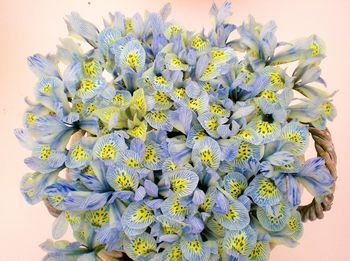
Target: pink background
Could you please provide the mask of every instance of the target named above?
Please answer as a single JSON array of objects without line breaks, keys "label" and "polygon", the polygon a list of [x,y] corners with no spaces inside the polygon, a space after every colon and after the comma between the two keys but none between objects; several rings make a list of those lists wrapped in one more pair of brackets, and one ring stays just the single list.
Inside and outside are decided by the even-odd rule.
[{"label": "pink background", "polygon": [[[30,207],[19,192],[19,182],[22,175],[28,171],[22,161],[30,153],[19,146],[13,135],[13,129],[21,126],[21,119],[25,106],[23,98],[32,95],[36,79],[26,66],[26,57],[37,52],[41,53],[54,52],[59,37],[63,37],[67,34],[63,17],[73,11],[78,11],[85,18],[102,28],[102,16],[107,17],[108,12],[119,11],[130,16],[139,11],[142,15],[144,10],[155,11],[168,1],[161,0],[125,1],[118,0],[90,1],[66,0],[39,0],[33,1],[21,0],[1,1],[0,32],[0,104],[1,144],[0,157],[2,168],[0,176],[0,241],[0,260],[40,260],[44,255],[38,245],[51,236],[51,226],[54,219],[49,216],[42,203]],[[265,23],[271,19],[275,20],[278,26],[277,36],[279,40],[287,41],[315,33],[321,36],[326,43],[328,56],[322,64],[323,76],[328,83],[329,92],[339,89],[339,93],[335,98],[335,103],[338,109],[338,119],[329,125],[332,132],[338,155],[338,171],[339,175],[335,200],[332,211],[326,214],[325,219],[306,224],[304,234],[299,246],[293,249],[280,246],[273,250],[270,260],[319,260],[334,260],[341,261],[350,260],[346,250],[349,246],[350,230],[350,223],[346,222],[349,217],[350,182],[349,169],[349,122],[350,86],[349,82],[350,40],[350,1],[346,0],[238,0],[233,1],[234,15],[231,19],[238,26],[250,13],[260,22]],[[203,27],[209,28],[210,22],[207,14],[212,2],[208,0],[197,1],[171,1],[173,9],[170,17],[190,29],[198,31]],[[314,154],[310,148],[309,156]]]}]

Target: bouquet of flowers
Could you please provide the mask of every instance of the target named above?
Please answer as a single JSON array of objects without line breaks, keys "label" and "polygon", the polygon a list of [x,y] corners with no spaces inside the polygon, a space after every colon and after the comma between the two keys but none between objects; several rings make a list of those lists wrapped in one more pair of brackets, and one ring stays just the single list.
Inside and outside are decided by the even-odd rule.
[{"label": "bouquet of flowers", "polygon": [[[58,216],[53,225],[52,237],[57,241],[48,240],[40,246],[47,252],[45,260],[100,260],[111,253],[122,253],[135,260],[268,260],[271,247],[277,244],[295,246],[303,231],[299,209],[302,186],[315,197],[315,202],[319,204],[334,190],[334,179],[321,156],[303,161],[303,156],[308,146],[310,129],[325,130],[327,120],[333,120],[336,114],[331,95],[322,89],[325,82],[320,76],[320,64],[325,55],[325,47],[320,38],[314,35],[291,43],[276,41],[276,23],[259,24],[251,17],[239,27],[230,23],[231,3],[227,1],[219,9],[214,3],[210,11],[214,26],[210,33],[189,31],[175,22],[166,20],[170,11],[170,4],[165,5],[158,13],[147,13],[143,19],[138,13],[130,18],[117,12],[104,21],[105,28],[101,31],[76,13],[67,16],[66,21],[70,36],[62,40],[55,55],[36,54],[28,58],[29,66],[38,77],[34,102],[26,98],[28,108],[24,114],[24,128],[14,130],[18,140],[33,153],[23,161],[33,172],[25,175],[21,182],[21,191],[28,202],[34,204],[43,200],[55,210]],[[77,242],[61,240],[69,225]],[[65,178],[60,174],[66,171],[70,174]],[[237,37],[233,37],[232,32],[238,32]]]}]

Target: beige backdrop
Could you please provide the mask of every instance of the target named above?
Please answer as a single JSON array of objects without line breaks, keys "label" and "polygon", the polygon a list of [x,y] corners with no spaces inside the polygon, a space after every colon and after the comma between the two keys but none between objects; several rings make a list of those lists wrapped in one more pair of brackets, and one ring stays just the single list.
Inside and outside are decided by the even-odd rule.
[{"label": "beige backdrop", "polygon": [[[145,9],[155,11],[168,1],[160,0],[127,1],[117,0],[102,1],[86,0],[37,0],[33,1],[23,0],[1,0],[0,7],[0,111],[1,141],[0,158],[2,167],[0,174],[0,260],[39,260],[45,255],[37,246],[50,236],[53,219],[46,212],[42,204],[29,206],[19,192],[19,182],[22,175],[28,171],[22,160],[30,154],[19,146],[13,135],[13,129],[21,126],[21,117],[25,108],[23,98],[32,95],[36,79],[27,68],[26,57],[37,52],[41,53],[54,52],[59,37],[66,37],[66,29],[63,17],[73,11],[79,11],[83,17],[92,21],[102,27],[102,16],[107,16],[108,12],[120,11],[128,15],[138,12],[143,13]],[[335,122],[330,125],[339,158],[338,170],[339,176],[335,201],[332,211],[326,214],[325,220],[305,224],[305,231],[298,247],[291,249],[282,246],[274,249],[271,257],[272,261],[282,260],[286,261],[307,260],[330,260],[343,261],[350,260],[348,252],[350,233],[349,208],[350,192],[349,122],[350,86],[349,82],[350,38],[350,0],[235,0],[234,5],[234,16],[231,20],[238,25],[250,14],[254,15],[258,21],[265,22],[274,19],[278,26],[277,35],[280,40],[290,40],[315,33],[323,38],[328,48],[328,57],[322,64],[323,76],[328,83],[329,92],[339,89],[339,94],[334,98],[339,114]],[[202,1],[181,0],[172,2],[173,10],[171,16],[189,29],[198,30],[209,27],[208,11],[212,2],[208,0]],[[309,155],[313,154],[311,149]]]}]

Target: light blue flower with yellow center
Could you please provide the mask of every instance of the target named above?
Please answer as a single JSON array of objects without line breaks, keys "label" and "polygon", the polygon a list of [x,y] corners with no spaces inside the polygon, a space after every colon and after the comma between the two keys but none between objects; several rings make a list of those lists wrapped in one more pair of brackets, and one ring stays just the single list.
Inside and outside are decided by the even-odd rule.
[{"label": "light blue flower with yellow center", "polygon": [[122,70],[125,69],[130,69],[135,72],[138,73],[143,71],[145,64],[146,54],[144,49],[138,40],[132,40],[127,43],[126,44],[120,53],[119,59],[118,60],[118,64]]},{"label": "light blue flower with yellow center", "polygon": [[288,201],[282,200],[274,206],[273,205],[271,213],[267,213],[265,209],[260,207],[257,208],[257,217],[260,223],[263,227],[269,231],[278,231],[282,230],[285,226],[289,217],[290,217],[291,213],[291,206]]},{"label": "light blue flower with yellow center", "polygon": [[202,260],[209,260],[210,254],[209,247],[208,247],[206,242],[203,242],[200,236],[194,236],[193,238],[189,237],[189,238],[182,237],[180,240],[180,248],[184,257],[189,260],[197,261]]},{"label": "light blue flower with yellow center", "polygon": [[151,139],[147,139],[145,142],[145,150],[143,156],[143,163],[146,168],[153,170],[160,170],[168,153],[166,153],[165,149],[161,147],[159,143],[157,144],[156,140],[152,140],[151,134],[147,136]]},{"label": "light blue flower with yellow center", "polygon": [[137,173],[134,169],[124,166],[120,165],[116,165],[108,168],[107,174],[106,178],[110,186],[117,191],[136,191],[137,188],[139,184],[139,177]]},{"label": "light blue flower with yellow center", "polygon": [[97,139],[97,140],[93,148],[93,156],[94,158],[98,158],[104,160],[116,160],[119,156],[121,151],[125,151],[127,148],[124,138],[115,133],[105,135]]},{"label": "light blue flower with yellow center", "polygon": [[267,143],[277,139],[280,135],[281,131],[281,123],[276,121],[270,120],[269,118],[265,119],[261,116],[256,118],[255,118],[247,125],[252,128],[253,128],[258,135],[262,138],[262,143]]},{"label": "light blue flower with yellow center", "polygon": [[207,191],[205,195],[205,199],[203,203],[198,206],[199,211],[209,213],[211,212],[215,202],[217,190],[215,187],[211,186],[207,189]]},{"label": "light blue flower with yellow center", "polygon": [[151,224],[155,219],[154,214],[152,210],[148,208],[145,202],[133,202],[126,208],[123,214],[121,222],[122,222],[123,227],[130,227],[134,229],[141,229],[145,228]]},{"label": "light blue flower with yellow center", "polygon": [[248,185],[248,184],[247,180],[245,176],[238,172],[234,172],[227,174],[224,178],[224,187],[227,192],[230,193],[230,194],[233,199],[237,199],[244,191]]},{"label": "light blue flower with yellow center", "polygon": [[254,231],[250,225],[248,225],[244,228],[239,230],[230,230],[226,231],[225,236],[223,242],[223,246],[226,253],[235,258],[239,258],[241,256],[247,256],[252,250],[257,240],[257,236],[255,231]]},{"label": "light blue flower with yellow center", "polygon": [[209,167],[215,170],[219,168],[220,161],[222,156],[220,147],[218,143],[213,139],[209,137],[204,137],[199,140],[194,144],[192,152],[192,163],[193,161],[196,167],[197,165],[200,169],[202,165]]},{"label": "light blue flower with yellow center", "polygon": [[94,144],[95,140],[96,139],[83,138],[80,140],[72,145],[67,155],[67,157],[65,163],[68,168],[81,168],[81,169],[87,166],[92,159],[92,148]]},{"label": "light blue flower with yellow center", "polygon": [[170,184],[170,188],[175,194],[179,198],[191,195],[197,186],[198,184],[199,178],[197,174],[195,172],[187,170],[178,170],[171,172],[167,177],[169,180]]},{"label": "light blue flower with yellow center", "polygon": [[141,258],[143,257],[141,256],[147,256],[147,254],[153,254],[157,252],[157,245],[155,240],[151,235],[147,233],[142,234],[132,238],[126,238],[124,241],[124,248],[128,256],[134,259]]},{"label": "light blue flower with yellow center", "polygon": [[167,53],[164,58],[167,69],[168,69],[172,71],[179,71],[177,70],[183,71],[187,71],[189,67],[190,66],[183,61],[182,61],[179,56],[173,53]]},{"label": "light blue flower with yellow center", "polygon": [[176,244],[169,244],[168,247],[166,247],[162,254],[162,261],[181,261],[183,260],[183,256],[179,243],[174,243]]},{"label": "light blue flower with yellow center", "polygon": [[169,120],[168,113],[167,111],[150,111],[145,115],[145,119],[149,125],[153,128],[157,130],[161,130],[170,131],[172,130],[172,126]]},{"label": "light blue flower with yellow center", "polygon": [[161,210],[163,214],[164,215],[175,220],[179,221],[183,221],[188,211],[187,207],[179,198],[174,195],[169,195],[163,202],[161,206]]},{"label": "light blue flower with yellow center", "polygon": [[207,137],[208,137],[207,133],[206,132],[199,123],[194,123],[191,127],[187,134],[186,144],[189,148],[193,148],[194,144],[202,138]]},{"label": "light blue flower with yellow center", "polygon": [[227,213],[215,213],[214,216],[217,221],[226,229],[231,230],[240,230],[247,226],[248,225],[250,220],[248,210],[240,201],[235,199],[230,199],[229,202],[228,209]]},{"label": "light blue flower with yellow center", "polygon": [[282,199],[283,195],[279,188],[275,185],[274,181],[261,175],[257,175],[249,184],[247,188],[244,193],[246,195],[252,198],[253,200],[258,206],[265,207],[271,206],[276,204]]},{"label": "light blue flower with yellow center", "polygon": [[308,147],[309,141],[309,135],[308,126],[295,121],[293,121],[288,123],[284,126],[282,128],[280,138],[281,136],[282,140],[286,141],[286,144],[281,149],[286,150],[291,152],[295,155],[298,156],[304,154],[307,147]]},{"label": "light blue flower with yellow center", "polygon": [[66,210],[66,208],[64,204],[64,198],[71,192],[76,190],[70,183],[64,180],[58,180],[58,181],[51,185],[46,187],[45,190],[45,194],[47,197],[48,202],[49,201],[50,205],[59,210]]},{"label": "light blue flower with yellow center", "polygon": [[255,145],[243,140],[242,141],[238,139],[235,139],[232,141],[238,145],[237,154],[235,158],[230,163],[231,165],[236,166],[240,168],[251,168],[251,164],[257,162],[261,159],[263,155],[264,147],[261,145]]}]

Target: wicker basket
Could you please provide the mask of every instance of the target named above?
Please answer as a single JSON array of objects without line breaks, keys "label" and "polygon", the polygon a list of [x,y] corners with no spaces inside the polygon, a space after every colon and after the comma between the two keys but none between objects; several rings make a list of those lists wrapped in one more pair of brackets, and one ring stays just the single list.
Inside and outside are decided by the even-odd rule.
[{"label": "wicker basket", "polygon": [[[337,173],[336,169],[337,159],[335,150],[331,135],[328,129],[322,130],[317,129],[313,127],[309,127],[309,131],[315,143],[315,148],[318,156],[324,158],[326,166],[329,170],[332,176],[336,180],[337,178]],[[325,196],[323,202],[317,202],[315,198],[307,205],[298,207],[298,211],[300,212],[303,223],[309,220],[313,221],[317,219],[322,219],[324,216],[324,212],[330,210],[334,199],[335,184],[334,182],[332,189],[332,193]],[[114,251],[110,253],[104,252],[106,251],[102,251],[98,254],[100,258],[105,261],[115,261],[132,260],[124,253]],[[52,216],[56,217],[62,212],[56,209],[51,206],[47,200],[43,200],[49,212]],[[72,138],[72,142],[80,137],[82,133],[77,133]],[[69,173],[67,177],[69,180]]]}]

